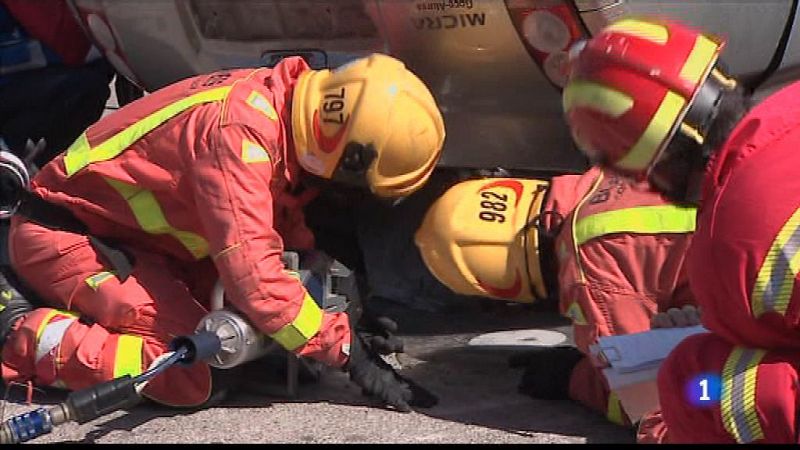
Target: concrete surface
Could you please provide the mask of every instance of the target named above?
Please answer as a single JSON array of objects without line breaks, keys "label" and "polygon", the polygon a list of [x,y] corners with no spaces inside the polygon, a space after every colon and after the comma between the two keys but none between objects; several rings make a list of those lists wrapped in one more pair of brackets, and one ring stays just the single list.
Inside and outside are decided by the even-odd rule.
[{"label": "concrete surface", "polygon": [[[283,385],[260,383],[257,372],[242,384],[261,384],[260,394],[248,388],[230,397],[218,406],[200,411],[180,411],[146,403],[126,412],[117,412],[84,425],[66,424],[31,442],[38,443],[406,443],[629,443],[634,441],[632,431],[607,423],[604,418],[568,401],[536,401],[515,392],[520,373],[507,367],[508,350],[468,347],[467,342],[477,335],[495,331],[534,328],[551,329],[569,333],[565,322],[552,313],[535,313],[519,305],[491,308],[476,307],[457,313],[443,314],[425,313],[404,309],[391,311],[405,337],[406,353],[399,355],[403,374],[416,380],[440,396],[437,407],[408,414],[391,411],[370,404],[340,371],[327,371],[320,382],[301,385],[297,398],[287,399],[267,392],[280,392]],[[3,414],[7,417],[63,400],[64,394],[58,391],[36,392],[33,405],[23,404],[24,389],[13,388]]]}]

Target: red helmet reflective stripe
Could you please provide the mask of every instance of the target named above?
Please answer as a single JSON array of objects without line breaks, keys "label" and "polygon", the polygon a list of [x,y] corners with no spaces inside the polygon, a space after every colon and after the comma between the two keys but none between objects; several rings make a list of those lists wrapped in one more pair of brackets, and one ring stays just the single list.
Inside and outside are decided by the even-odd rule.
[{"label": "red helmet reflective stripe", "polygon": [[638,174],[646,173],[680,125],[696,93],[714,66],[723,43],[677,24],[649,22],[635,19],[624,19],[607,27],[583,46],[570,63],[570,80],[564,92],[564,108],[576,142],[589,156],[600,159],[622,171]]}]

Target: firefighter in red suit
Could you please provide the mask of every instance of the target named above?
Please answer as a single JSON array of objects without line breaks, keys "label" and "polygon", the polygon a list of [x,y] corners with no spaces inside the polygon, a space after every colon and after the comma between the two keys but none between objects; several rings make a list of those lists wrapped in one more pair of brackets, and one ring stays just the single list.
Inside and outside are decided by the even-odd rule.
[{"label": "firefighter in red suit", "polygon": [[[410,388],[376,361],[372,350],[352,331],[346,314],[324,312],[296,278],[286,271],[280,258],[284,248],[309,249],[315,240],[304,224],[301,207],[308,196],[302,190],[301,181],[313,178],[365,187],[381,197],[402,197],[424,185],[439,158],[444,138],[443,120],[429,89],[398,60],[377,53],[333,70],[312,71],[300,57],[287,58],[274,68],[228,70],[181,80],[130,104],[93,125],[34,178],[32,190],[46,201],[66,208],[88,228],[89,235],[112,240],[134,260],[132,274],[122,282],[85,235],[52,229],[18,216],[13,219],[10,238],[11,261],[17,274],[53,308],[39,308],[17,320],[2,349],[3,380],[36,383],[76,390],[126,374],[138,375],[166,350],[173,336],[191,334],[207,310],[210,289],[218,273],[229,301],[261,331],[297,355],[313,358],[333,367],[344,367],[364,392],[405,411],[414,400]],[[178,406],[199,406],[210,398],[213,386],[210,368],[202,363],[187,367],[172,368],[149,383],[143,393],[160,403]]]},{"label": "firefighter in red suit", "polygon": [[[688,288],[684,259],[694,229],[696,208],[668,202],[645,181],[638,182],[595,167],[583,174],[557,176],[549,180],[510,178],[489,178],[464,181],[452,187],[430,207],[416,235],[416,241],[426,265],[441,282],[456,292],[508,301],[528,303],[551,296],[559,299],[560,313],[572,319],[576,347],[561,347],[515,356],[512,365],[526,367],[519,390],[536,398],[555,399],[569,397],[603,414],[614,423],[630,425],[640,418],[629,418],[616,396],[611,393],[602,372],[589,358],[589,346],[597,342],[598,337],[647,331],[659,312],[667,314],[694,303]],[[640,432],[644,439],[658,440],[662,428],[659,420],[649,420]]]},{"label": "firefighter in red suit", "polygon": [[[663,364],[659,374],[659,392],[669,442],[797,443],[798,353],[800,349],[800,286],[797,281],[800,268],[800,172],[794,162],[800,142],[800,83],[783,88],[753,108],[738,81],[727,76],[717,59],[725,42],[677,24],[628,19],[613,24],[573,52],[570,67],[570,81],[564,92],[565,110],[577,144],[593,159],[631,177],[645,178],[673,198],[699,204],[696,233],[686,258],[690,287],[702,312],[702,323],[711,333],[694,336],[680,344]],[[702,381],[705,391],[695,389]]]}]

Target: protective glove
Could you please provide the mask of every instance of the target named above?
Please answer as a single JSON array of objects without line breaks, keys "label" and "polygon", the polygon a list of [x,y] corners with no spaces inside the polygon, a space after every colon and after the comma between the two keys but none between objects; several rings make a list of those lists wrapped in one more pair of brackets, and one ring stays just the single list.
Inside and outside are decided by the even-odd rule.
[{"label": "protective glove", "polygon": [[577,348],[567,346],[545,347],[512,355],[508,361],[511,368],[525,368],[518,388],[519,392],[537,399],[559,400],[568,398],[569,382],[572,370],[584,356]]},{"label": "protective glove", "polygon": [[433,394],[412,381],[401,376],[373,350],[365,342],[358,332],[354,331],[350,349],[350,357],[344,368],[349,374],[351,380],[362,389],[362,394],[375,399],[402,412],[412,412],[412,407],[429,408],[435,406],[438,402],[438,398]]},{"label": "protective glove", "polygon": [[18,320],[34,309],[30,302],[26,299],[14,288],[10,284],[2,274],[0,274],[0,348],[4,344],[7,337]]},{"label": "protective glove", "polygon": [[354,328],[369,349],[381,355],[387,355],[395,353],[402,353],[404,349],[404,343],[401,338],[395,335],[398,328],[396,322],[389,318],[384,316],[376,316],[366,310]]},{"label": "protective glove", "polygon": [[651,328],[668,328],[689,327],[701,324],[700,313],[700,309],[692,305],[685,305],[681,308],[670,308],[665,312],[661,312],[654,315],[651,319]]}]

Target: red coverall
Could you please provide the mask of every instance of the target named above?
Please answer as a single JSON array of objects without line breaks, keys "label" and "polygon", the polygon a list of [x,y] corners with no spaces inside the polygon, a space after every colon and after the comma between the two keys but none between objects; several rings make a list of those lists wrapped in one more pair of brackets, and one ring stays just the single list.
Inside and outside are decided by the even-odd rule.
[{"label": "red coverall", "polygon": [[[300,200],[292,195],[300,174],[291,139],[291,99],[296,80],[309,67],[299,58],[288,58],[271,70],[266,68],[225,71],[186,79],[144,97],[94,124],[67,151],[43,168],[33,182],[33,190],[48,201],[65,206],[87,225],[93,235],[113,238],[135,258],[133,274],[122,284],[104,263],[85,236],[54,230],[15,217],[10,236],[11,259],[16,272],[54,308],[78,312],[86,319],[44,308],[26,316],[3,348],[2,378],[60,386],[75,390],[128,373],[137,375],[166,350],[172,337],[193,332],[208,307],[207,294],[217,271],[224,284],[227,299],[265,333],[294,352],[339,368],[347,361],[341,345],[350,343],[350,328],[345,313],[324,313],[298,280],[285,271],[280,258],[284,247],[310,248],[314,238],[304,224]],[[172,368],[149,383],[144,393],[165,405],[200,405],[211,395],[210,369],[204,363],[184,368]]]},{"label": "red coverall", "polygon": [[[650,319],[655,313],[693,303],[683,262],[695,225],[695,208],[678,206],[666,201],[645,182],[634,182],[598,168],[593,168],[584,174],[554,177],[544,211],[556,211],[565,221],[556,239],[555,250],[558,258],[560,311],[573,320],[575,341],[581,351],[588,355],[590,346],[601,336],[635,333],[650,330]],[[571,398],[595,410],[605,413],[610,420],[619,424],[630,423],[615,395],[611,395],[602,372],[586,357],[573,369],[569,389]],[[545,218],[545,227],[554,225],[553,214]],[[656,430],[645,430],[648,435],[661,432]]]},{"label": "red coverall", "polygon": [[[695,238],[687,256],[691,287],[701,308],[703,325],[733,346],[765,350],[769,352],[788,351],[796,355],[800,349],[800,285],[797,281],[800,268],[800,152],[800,83],[794,83],[769,97],[749,112],[739,123],[708,166],[704,182],[702,202]],[[794,425],[797,388],[784,380],[797,379],[795,357],[764,370],[765,358],[753,376],[758,387],[734,413],[745,415],[752,430],[761,429],[763,433],[742,433],[741,426],[735,427],[739,435],[724,433],[719,414],[701,414],[683,397],[683,390],[676,388],[688,374],[687,361],[705,361],[704,365],[698,364],[696,370],[717,368],[730,352],[730,346],[709,347],[703,340],[697,339],[684,344],[662,365],[659,387],[671,441],[685,442],[711,439],[768,442],[797,442]],[[768,382],[776,377],[784,381]],[[685,417],[695,417],[690,424]]]}]

